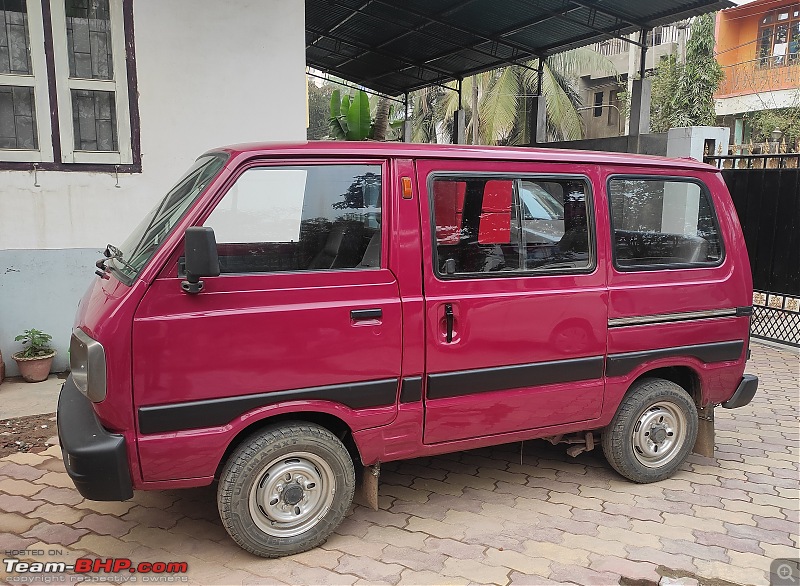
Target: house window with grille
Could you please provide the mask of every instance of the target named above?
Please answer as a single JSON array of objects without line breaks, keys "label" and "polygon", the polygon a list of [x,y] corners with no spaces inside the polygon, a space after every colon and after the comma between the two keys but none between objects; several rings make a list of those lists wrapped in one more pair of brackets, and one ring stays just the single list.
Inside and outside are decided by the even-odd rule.
[{"label": "house window with grille", "polygon": [[797,64],[800,60],[800,4],[772,11],[763,16],[760,22],[757,43],[758,64],[762,67],[777,67]]},{"label": "house window with grille", "polygon": [[[43,162],[43,168],[69,169],[72,163],[105,164],[116,167],[134,164],[129,88],[129,72],[126,49],[125,9],[131,11],[132,3],[126,0],[0,0],[0,161],[26,162]],[[54,79],[48,79],[48,71],[54,73]]]}]

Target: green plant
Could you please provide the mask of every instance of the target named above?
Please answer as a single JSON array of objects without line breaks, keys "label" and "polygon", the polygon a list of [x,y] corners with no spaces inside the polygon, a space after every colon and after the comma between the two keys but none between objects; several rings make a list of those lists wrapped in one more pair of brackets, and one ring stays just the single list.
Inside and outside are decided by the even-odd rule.
[{"label": "green plant", "polygon": [[54,351],[49,345],[53,336],[36,329],[27,329],[22,334],[15,337],[15,341],[22,342],[23,346],[28,345],[26,348],[15,355],[22,358],[31,358],[49,355]]},{"label": "green plant", "polygon": [[364,140],[370,137],[371,129],[370,104],[366,92],[359,90],[352,96],[346,94],[342,97],[339,90],[334,90],[331,95],[330,108],[330,118],[329,122],[332,138],[342,140]]},{"label": "green plant", "polygon": [[716,119],[715,115],[713,95],[718,88],[723,76],[722,70],[714,55],[714,14],[707,14],[694,18],[691,27],[691,35],[686,47],[686,64],[679,63],[673,55],[663,56],[652,77],[651,128],[652,132],[665,132],[671,128],[698,125],[714,125]]},{"label": "green plant", "polygon": [[382,97],[377,99],[374,109],[374,119],[371,114],[373,108],[366,92],[362,90],[356,91],[352,96],[348,94],[342,95],[340,89],[334,89],[331,94],[330,103],[329,132],[330,137],[335,140],[345,140],[360,141],[370,139],[378,141],[393,140],[398,138],[400,129],[403,121],[393,109],[388,98]]}]

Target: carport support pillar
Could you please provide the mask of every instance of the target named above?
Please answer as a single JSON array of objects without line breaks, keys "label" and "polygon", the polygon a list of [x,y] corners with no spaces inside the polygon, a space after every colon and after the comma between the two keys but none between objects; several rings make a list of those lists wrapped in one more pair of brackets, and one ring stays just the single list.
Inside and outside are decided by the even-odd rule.
[{"label": "carport support pillar", "polygon": [[454,112],[452,136],[452,140],[453,144],[465,144],[465,112],[462,108]]},{"label": "carport support pillar", "polygon": [[633,79],[631,87],[631,100],[629,126],[629,135],[636,136],[650,133],[650,114],[652,81],[646,78],[647,30],[641,28],[639,37],[640,47],[638,79]]},{"label": "carport support pillar", "polygon": [[698,433],[693,452],[705,457],[714,458],[715,442],[714,409],[713,404],[706,407],[698,407]]},{"label": "carport support pillar", "polygon": [[404,118],[402,126],[402,136],[401,140],[407,143],[412,142],[412,130],[411,121],[409,118],[409,93],[405,91],[403,104],[404,108]]},{"label": "carport support pillar", "polygon": [[547,142],[547,136],[546,127],[547,123],[546,104],[545,97],[541,95],[532,97],[532,112],[530,127],[530,136],[535,144],[539,144]]},{"label": "carport support pillar", "polygon": [[466,140],[465,127],[465,112],[462,103],[462,85],[463,81],[460,77],[457,84],[458,108],[454,113],[453,120],[453,126],[451,136],[453,144],[465,144]]},{"label": "carport support pillar", "polygon": [[632,81],[629,134],[632,135],[648,134],[650,131],[650,114],[651,92],[652,83],[650,79],[637,79]]},{"label": "carport support pillar", "polygon": [[539,144],[547,142],[547,134],[546,127],[547,123],[546,102],[543,92],[543,84],[544,68],[546,57],[540,56],[538,60],[537,75],[537,95],[532,97],[530,121],[529,126],[529,136],[532,143]]}]

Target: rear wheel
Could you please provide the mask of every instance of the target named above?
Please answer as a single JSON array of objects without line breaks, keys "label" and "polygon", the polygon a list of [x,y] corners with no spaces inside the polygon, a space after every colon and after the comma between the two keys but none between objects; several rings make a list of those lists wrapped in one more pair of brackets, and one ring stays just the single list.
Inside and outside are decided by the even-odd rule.
[{"label": "rear wheel", "polygon": [[610,424],[602,433],[602,445],[605,456],[614,469],[627,478],[638,483],[654,482],[670,477],[682,465],[694,445],[698,431],[698,413],[693,401],[686,391],[675,383],[662,379],[644,379],[637,382],[624,398]]},{"label": "rear wheel", "polygon": [[355,483],[354,467],[349,454],[339,439],[322,427],[309,423],[295,422],[265,429],[244,441],[228,460],[220,477],[217,499],[221,519],[230,536],[244,549],[264,557],[278,557],[308,550],[324,542],[341,521],[352,502]]}]

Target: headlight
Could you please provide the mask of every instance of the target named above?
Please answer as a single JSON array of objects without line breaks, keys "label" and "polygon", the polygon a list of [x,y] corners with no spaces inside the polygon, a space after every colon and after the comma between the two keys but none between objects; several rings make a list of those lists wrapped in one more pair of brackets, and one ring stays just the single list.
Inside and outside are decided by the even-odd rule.
[{"label": "headlight", "polygon": [[104,349],[102,345],[79,329],[74,329],[70,341],[70,368],[73,380],[79,390],[95,403],[104,400],[106,396],[106,363]]}]

